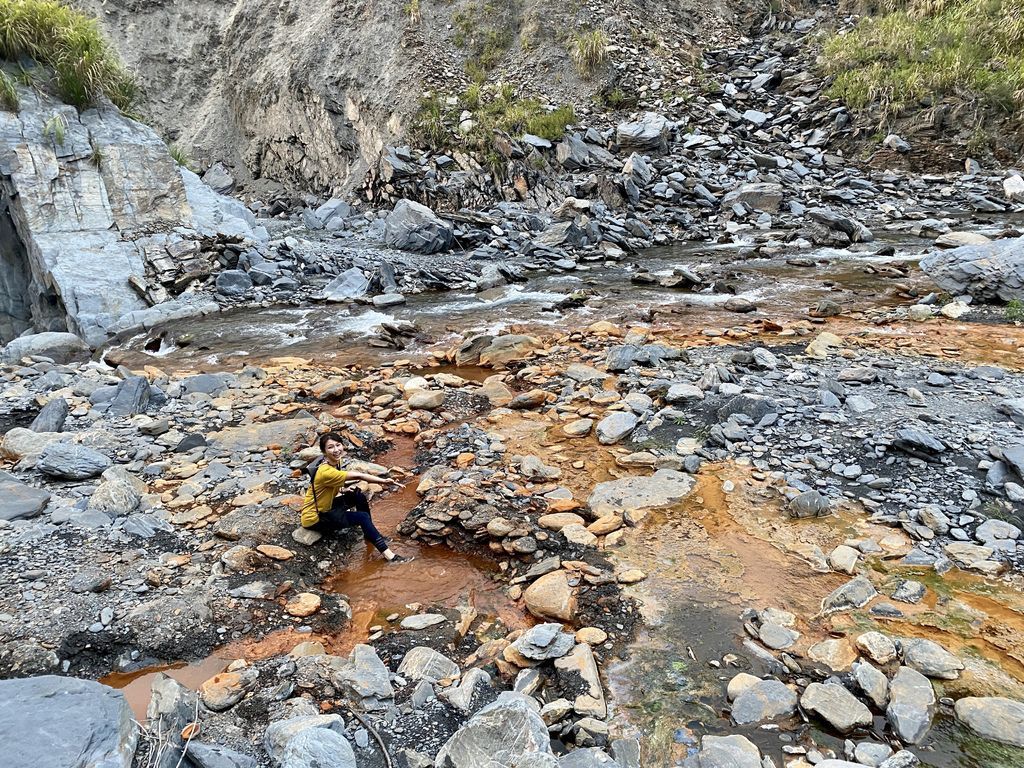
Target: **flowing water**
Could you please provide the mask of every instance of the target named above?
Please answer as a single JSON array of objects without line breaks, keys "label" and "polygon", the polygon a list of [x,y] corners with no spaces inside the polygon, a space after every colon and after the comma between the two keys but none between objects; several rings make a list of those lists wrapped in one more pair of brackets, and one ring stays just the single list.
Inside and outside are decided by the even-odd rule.
[{"label": "flowing water", "polygon": [[[570,273],[537,274],[521,284],[508,285],[478,293],[468,291],[428,292],[408,297],[407,303],[384,311],[359,305],[319,305],[238,310],[166,324],[157,331],[139,334],[118,345],[118,360],[132,367],[149,364],[208,371],[235,370],[249,362],[277,356],[302,356],[346,364],[376,365],[400,357],[426,361],[426,350],[451,346],[467,332],[536,331],[585,327],[598,320],[638,321],[654,310],[680,321],[728,324],[741,317],[723,309],[733,293],[691,292],[629,282],[632,269],[628,263],[582,263]],[[891,235],[885,243],[900,246],[895,256],[876,256],[879,242],[856,252],[826,248],[794,253],[812,266],[791,265],[784,257],[758,258],[749,246],[688,244],[652,249],[636,259],[655,276],[667,276],[677,269],[714,270],[741,297],[751,300],[778,318],[800,316],[824,298],[851,302],[860,307],[894,304],[893,284],[906,282],[878,276],[877,269],[906,267],[920,256],[921,240]],[[402,352],[368,346],[367,339],[382,323],[413,322],[421,336]],[[579,291],[592,291],[598,296],[579,308],[557,310],[554,305]]]}]

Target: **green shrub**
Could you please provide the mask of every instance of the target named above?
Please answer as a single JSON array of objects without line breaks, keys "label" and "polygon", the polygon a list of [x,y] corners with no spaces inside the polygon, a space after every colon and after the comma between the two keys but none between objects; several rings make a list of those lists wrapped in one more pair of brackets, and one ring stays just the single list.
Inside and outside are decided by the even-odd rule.
[{"label": "green shrub", "polygon": [[580,34],[574,37],[571,48],[571,57],[577,69],[581,74],[588,75],[592,74],[605,60],[607,52],[608,39],[606,34],[601,30],[592,30]]},{"label": "green shrub", "polygon": [[1017,299],[1013,299],[1007,303],[1004,312],[1006,319],[1010,322],[1024,322],[1024,301]]},{"label": "green shrub", "polygon": [[[566,127],[576,119],[572,105],[566,105],[550,111],[534,99],[520,97],[511,83],[484,85],[473,83],[450,105],[444,96],[435,94],[423,99],[413,123],[413,134],[418,142],[437,149],[459,146],[479,151],[488,159],[487,165],[493,169],[502,164],[494,160],[496,131],[516,138],[528,132],[552,141],[564,136]],[[469,133],[464,135],[454,130],[463,109],[472,112],[475,125]]]},{"label": "green shrub", "polygon": [[613,109],[631,109],[637,105],[639,99],[634,95],[627,95],[619,86],[609,91],[602,93],[601,98],[602,103],[607,107]]},{"label": "green shrub", "polygon": [[19,100],[14,81],[6,72],[0,69],[0,108],[9,111],[17,112],[19,108]]},{"label": "green shrub", "polygon": [[526,132],[552,141],[560,139],[564,136],[567,126],[575,121],[575,113],[572,105],[564,105],[551,112],[538,114],[528,119],[526,126]]},{"label": "green shrub", "polygon": [[878,104],[883,121],[921,100],[957,95],[1008,113],[1015,113],[1024,101],[1024,0],[882,0],[878,10],[885,15],[863,18],[852,32],[832,37],[824,46],[822,61],[827,72],[836,76],[830,94],[856,109]]},{"label": "green shrub", "polygon": [[78,11],[55,0],[0,0],[0,59],[15,61],[22,57],[28,57],[53,69],[56,89],[63,100],[82,109],[93,104],[104,95],[122,111],[128,112],[137,98],[137,85],[102,36],[95,20]]}]

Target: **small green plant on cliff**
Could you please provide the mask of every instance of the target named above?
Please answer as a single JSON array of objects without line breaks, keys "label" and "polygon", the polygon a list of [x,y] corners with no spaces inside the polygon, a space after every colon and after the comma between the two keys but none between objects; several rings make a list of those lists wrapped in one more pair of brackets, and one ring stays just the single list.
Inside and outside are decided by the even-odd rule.
[{"label": "small green plant on cliff", "polygon": [[835,36],[826,42],[822,58],[826,72],[835,76],[830,94],[857,110],[876,104],[882,123],[914,104],[949,97],[975,102],[1009,114],[1017,112],[1024,103],[1024,0],[878,0],[877,9],[882,15],[865,17],[847,34]]},{"label": "small green plant on cliff", "polygon": [[54,113],[43,125],[43,134],[51,139],[55,145],[63,145],[65,142],[68,125],[66,117],[61,113]]},{"label": "small green plant on cliff", "polygon": [[174,161],[180,166],[187,168],[191,168],[191,159],[186,151],[176,144],[169,144],[168,149],[169,153]]},{"label": "small green plant on cliff", "polygon": [[578,71],[585,76],[591,75],[605,60],[607,53],[608,39],[606,34],[601,30],[591,30],[574,36],[571,45],[571,57]]},{"label": "small green plant on cliff", "polygon": [[520,24],[521,0],[483,0],[456,12],[451,16],[455,32],[453,41],[467,52],[466,72],[474,82],[483,83],[505,55],[513,43]]},{"label": "small green plant on cliff", "polygon": [[405,6],[405,11],[409,18],[410,23],[417,25],[421,22],[420,7],[420,0],[409,0]]},{"label": "small green plant on cliff", "polygon": [[137,95],[136,82],[120,62],[116,54],[103,38],[94,19],[56,0],[0,0],[0,59],[16,61],[25,56],[53,69],[56,89],[63,100],[81,109],[91,105],[104,95],[124,112],[130,111]]},{"label": "small green plant on cliff", "polygon": [[19,100],[13,79],[4,71],[0,69],[0,108],[8,111],[17,112],[19,108]]},{"label": "small green plant on cliff", "polygon": [[1024,322],[1024,301],[1017,299],[1013,299],[1007,303],[1004,312],[1007,321],[1016,323]]}]

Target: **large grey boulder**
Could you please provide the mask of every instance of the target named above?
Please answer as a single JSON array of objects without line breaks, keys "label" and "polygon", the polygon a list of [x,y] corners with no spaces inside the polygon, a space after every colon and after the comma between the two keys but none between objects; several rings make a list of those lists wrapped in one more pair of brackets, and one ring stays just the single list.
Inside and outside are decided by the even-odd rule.
[{"label": "large grey boulder", "polygon": [[616,129],[616,139],[622,151],[637,151],[643,153],[663,153],[667,151],[669,135],[672,125],[665,117],[648,111],[638,121],[619,124]]},{"label": "large grey boulder", "polygon": [[258,763],[254,758],[219,745],[213,745],[192,741],[189,745],[184,765],[188,768],[258,768]]},{"label": "large grey boulder", "polygon": [[913,638],[902,638],[902,645],[903,656],[905,665],[929,677],[950,680],[956,679],[964,668],[964,663],[957,657],[932,640]]},{"label": "large grey boulder", "polygon": [[354,753],[346,738],[334,730],[319,728],[309,728],[299,732],[286,743],[279,762],[280,768],[353,768],[357,767]]},{"label": "large grey boulder", "polygon": [[492,761],[500,765],[518,765],[522,757],[531,753],[551,754],[551,747],[547,727],[539,714],[537,703],[531,698],[519,693],[503,692],[496,701],[480,710],[442,746],[435,759],[436,768],[478,768]]},{"label": "large grey boulder", "polygon": [[744,736],[738,735],[732,735],[723,737],[707,735],[702,738],[700,751],[698,755],[699,768],[761,768],[761,757],[758,748]]},{"label": "large grey boulder", "polygon": [[603,418],[597,423],[596,431],[598,442],[603,445],[612,445],[620,442],[630,435],[639,423],[639,419],[634,414],[623,411],[614,411]]},{"label": "large grey boulder", "polygon": [[0,349],[0,362],[5,363],[16,362],[24,357],[40,356],[50,358],[59,363],[87,360],[91,349],[81,338],[74,334],[63,332],[44,332],[17,337]]},{"label": "large grey boulder", "polygon": [[305,731],[313,729],[321,729],[334,731],[338,735],[344,734],[344,722],[340,715],[306,715],[270,723],[265,732],[263,742],[264,749],[272,760],[277,764],[281,763],[288,745],[294,738]]},{"label": "large grey boulder", "polygon": [[811,683],[807,686],[800,700],[801,707],[806,711],[816,713],[840,733],[845,734],[858,727],[869,727],[872,723],[871,711],[842,685],[832,684]]},{"label": "large grey boulder", "polygon": [[448,250],[451,246],[454,235],[452,227],[443,221],[427,207],[419,203],[404,199],[398,201],[393,210],[385,219],[385,240],[388,245],[398,249],[430,254]]},{"label": "large grey boulder", "polygon": [[752,209],[770,213],[778,213],[784,194],[783,188],[780,184],[765,182],[743,184],[727,193],[723,198],[721,203],[723,210],[737,204],[742,204]]},{"label": "large grey boulder", "polygon": [[788,686],[777,680],[760,680],[744,690],[734,700],[731,713],[734,721],[741,726],[781,717],[788,717],[796,711],[797,703],[797,696]]},{"label": "large grey boulder", "polygon": [[929,729],[936,709],[936,697],[931,682],[922,674],[908,667],[901,667],[889,684],[889,703],[886,709],[886,716],[898,737],[907,744],[917,744],[922,740]]},{"label": "large grey boulder", "polygon": [[1020,747],[1024,747],[1024,703],[1001,697],[966,697],[955,702],[955,713],[957,718],[981,736]]},{"label": "large grey boulder", "polygon": [[557,768],[621,768],[621,764],[599,748],[595,747],[575,749],[557,760]]},{"label": "large grey boulder", "polygon": [[941,288],[955,295],[968,294],[978,301],[987,302],[1007,302],[1015,299],[1024,301],[1024,237],[1013,239],[1003,239],[980,245],[969,245],[930,254],[920,261],[920,266]]},{"label": "large grey boulder", "polygon": [[24,483],[8,473],[0,472],[0,520],[11,520],[32,518],[38,516],[44,509],[50,498],[50,493],[44,490],[35,488]]},{"label": "large grey boulder", "polygon": [[58,442],[51,444],[44,448],[36,463],[36,468],[46,476],[62,479],[79,480],[97,476],[112,465],[111,460],[103,454],[87,446]]},{"label": "large grey boulder", "polygon": [[138,737],[131,710],[122,692],[94,681],[48,675],[44,676],[0,681],[0,732],[3,736],[3,764],[24,768],[131,768]]}]

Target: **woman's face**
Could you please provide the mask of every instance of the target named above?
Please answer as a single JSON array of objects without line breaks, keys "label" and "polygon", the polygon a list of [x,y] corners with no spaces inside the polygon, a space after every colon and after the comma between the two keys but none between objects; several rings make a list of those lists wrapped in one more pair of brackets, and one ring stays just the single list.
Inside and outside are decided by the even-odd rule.
[{"label": "woman's face", "polygon": [[333,463],[338,462],[343,455],[344,449],[342,443],[334,440],[329,440],[325,443],[324,450],[325,456]]}]

